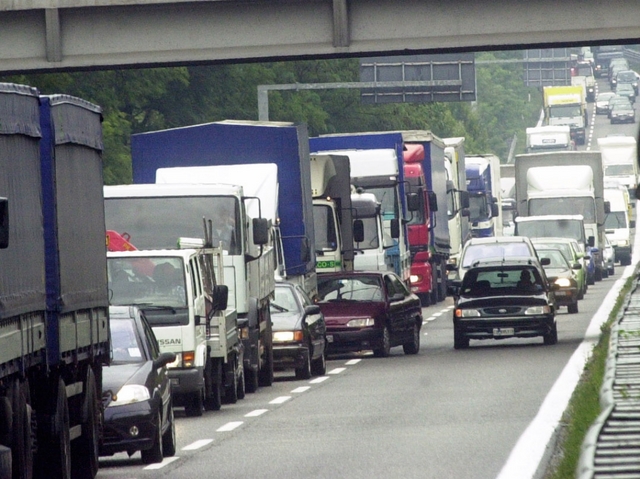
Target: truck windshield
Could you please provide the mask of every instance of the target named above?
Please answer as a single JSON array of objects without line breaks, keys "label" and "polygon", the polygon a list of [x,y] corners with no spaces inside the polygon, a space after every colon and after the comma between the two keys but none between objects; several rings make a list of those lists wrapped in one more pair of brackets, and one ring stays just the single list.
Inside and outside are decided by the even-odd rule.
[{"label": "truck windshield", "polygon": [[378,249],[379,245],[379,238],[378,225],[377,218],[362,218],[363,227],[364,231],[364,239],[362,242],[356,243],[356,249],[361,250],[374,249]]},{"label": "truck windshield", "polygon": [[580,117],[582,114],[580,107],[580,105],[562,105],[550,107],[550,118],[567,118]]},{"label": "truck windshield", "polygon": [[381,204],[381,212],[383,219],[388,220],[396,218],[399,218],[399,212],[397,208],[396,186],[390,186],[388,187],[374,187],[364,189],[368,193],[373,193]]},{"label": "truck windshield", "polygon": [[129,234],[131,243],[139,250],[176,248],[179,237],[203,238],[203,218],[212,220],[214,246],[221,240],[224,249],[232,255],[241,254],[240,213],[239,204],[235,197],[212,196],[183,196],[179,197],[145,197],[105,198],[105,220],[107,229]]},{"label": "truck windshield", "polygon": [[482,195],[470,195],[469,200],[469,213],[470,211],[469,221],[474,222],[483,221],[489,218],[490,214],[486,196]]},{"label": "truck windshield", "polygon": [[314,205],[313,208],[315,243],[316,252],[322,252],[335,251],[337,247],[337,235],[333,211],[328,205]]},{"label": "truck windshield", "polygon": [[633,164],[629,163],[627,164],[621,164],[609,165],[605,167],[605,171],[604,176],[613,176],[634,175]]},{"label": "truck windshield", "polygon": [[627,228],[627,224],[624,211],[613,211],[605,216],[605,229],[622,229]]},{"label": "truck windshield", "polygon": [[548,220],[524,221],[516,223],[516,234],[520,236],[526,236],[532,238],[558,237],[575,239],[580,243],[584,244],[585,240],[585,234],[583,224],[578,220],[568,220],[560,219],[558,220]]},{"label": "truck windshield", "polygon": [[584,223],[596,223],[595,204],[593,197],[565,197],[563,198],[556,197],[552,198],[534,198],[529,201],[529,216],[550,215],[569,215],[582,214],[584,218]]},{"label": "truck windshield", "polygon": [[138,305],[144,310],[149,309],[153,310],[153,314],[148,314],[148,318],[151,324],[173,325],[178,324],[188,324],[189,320],[188,315],[186,295],[185,270],[182,259],[178,257],[113,257],[108,259],[107,264],[108,281],[111,305]]}]

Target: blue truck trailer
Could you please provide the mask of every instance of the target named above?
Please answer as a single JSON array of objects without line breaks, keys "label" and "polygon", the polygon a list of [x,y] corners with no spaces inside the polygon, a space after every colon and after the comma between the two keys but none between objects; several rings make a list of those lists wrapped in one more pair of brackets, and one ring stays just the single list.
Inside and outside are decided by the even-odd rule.
[{"label": "blue truck trailer", "polygon": [[471,231],[472,237],[485,237],[502,236],[502,222],[500,172],[500,161],[498,157],[491,154],[484,155],[466,156],[466,165],[467,190],[469,194]]},{"label": "blue truck trailer", "polygon": [[46,478],[93,478],[97,473],[102,417],[102,366],[109,363],[108,292],[103,197],[101,111],[99,107],[79,99],[63,95],[41,96],[35,88],[0,82],[0,310],[0,449],[5,460],[10,455],[12,468],[6,471],[7,461],[0,461],[0,476],[13,479]]}]

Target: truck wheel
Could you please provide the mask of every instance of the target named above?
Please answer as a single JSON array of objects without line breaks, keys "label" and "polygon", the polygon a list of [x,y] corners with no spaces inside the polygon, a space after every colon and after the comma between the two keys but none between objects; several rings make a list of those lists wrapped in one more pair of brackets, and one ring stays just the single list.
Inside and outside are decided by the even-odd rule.
[{"label": "truck wheel", "polygon": [[259,384],[258,371],[251,369],[245,369],[244,372],[245,382],[245,386],[246,392],[250,393],[254,393],[258,390]]},{"label": "truck wheel", "polygon": [[38,469],[37,477],[56,479],[71,479],[70,418],[65,384],[60,378],[52,386],[45,414],[51,418],[51,428],[38,428],[38,443],[41,445],[38,450],[38,456],[35,462]]},{"label": "truck wheel", "polygon": [[230,382],[225,386],[224,397],[225,403],[229,404],[233,404],[237,403],[238,398],[237,391],[238,387],[237,364],[237,360],[234,358],[230,365],[226,366],[228,367],[227,374],[229,374],[231,378]]},{"label": "truck wheel", "polygon": [[265,329],[263,345],[265,351],[264,353],[265,357],[259,372],[259,386],[272,386],[274,378],[273,363],[272,331],[269,309],[268,306],[262,310],[263,319],[267,325]]},{"label": "truck wheel", "polygon": [[21,384],[19,380],[15,380],[11,387],[12,409],[11,434],[11,442],[13,474],[13,479],[31,479],[33,472],[33,452],[34,446],[31,425],[31,408],[27,401],[28,393],[28,384]]},{"label": "truck wheel", "polygon": [[203,398],[203,391],[198,391],[193,393],[187,398],[185,406],[185,413],[187,417],[197,417],[202,416],[203,412],[204,403]]},{"label": "truck wheel", "polygon": [[246,394],[246,386],[244,372],[244,368],[240,368],[240,372],[238,374],[238,378],[237,395],[238,399],[244,399]]},{"label": "truck wheel", "polygon": [[419,293],[418,296],[420,300],[421,304],[421,307],[427,307],[431,305],[430,297],[429,293]]},{"label": "truck wheel", "polygon": [[72,446],[72,474],[74,478],[85,479],[94,479],[98,471],[99,443],[99,435],[98,426],[100,422],[100,405],[98,398],[95,376],[92,369],[88,367],[84,388],[86,392],[80,413],[82,432],[81,436],[75,440]]},{"label": "truck wheel", "polygon": [[142,460],[143,464],[151,464],[158,463],[162,462],[163,458],[162,441],[162,422],[161,413],[158,411],[156,419],[156,433],[152,447],[148,449],[141,451]]},{"label": "truck wheel", "polygon": [[434,264],[432,264],[432,283],[431,290],[429,294],[430,304],[433,305],[437,304],[438,300],[437,276],[437,266],[434,262]]},{"label": "truck wheel", "polygon": [[218,359],[208,359],[205,371],[205,395],[204,408],[208,411],[215,411],[220,410],[222,402],[222,378],[221,361]]}]

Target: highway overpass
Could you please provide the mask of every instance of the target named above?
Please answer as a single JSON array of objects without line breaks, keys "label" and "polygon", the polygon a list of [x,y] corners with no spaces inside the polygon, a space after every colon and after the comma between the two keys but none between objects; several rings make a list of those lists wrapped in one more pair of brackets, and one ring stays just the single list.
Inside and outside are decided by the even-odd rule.
[{"label": "highway overpass", "polygon": [[291,59],[466,50],[507,49],[546,44],[592,44],[606,41],[640,43],[640,2],[633,0],[477,0],[213,0],[194,1],[174,0],[0,0],[0,72],[9,73],[136,66],[150,66],[279,59]]}]

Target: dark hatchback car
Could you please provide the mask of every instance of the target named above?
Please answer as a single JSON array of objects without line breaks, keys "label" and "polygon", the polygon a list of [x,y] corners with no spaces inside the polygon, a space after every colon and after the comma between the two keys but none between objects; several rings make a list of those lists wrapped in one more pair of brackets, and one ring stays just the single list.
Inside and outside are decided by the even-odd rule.
[{"label": "dark hatchback car", "polygon": [[275,296],[270,305],[270,311],[272,323],[273,357],[275,369],[294,369],[296,379],[308,379],[313,375],[323,375],[326,371],[326,327],[324,317],[318,305],[313,304],[309,297],[298,285],[283,282],[276,283]]},{"label": "dark hatchback car", "polygon": [[475,262],[465,275],[463,280],[454,282],[453,286],[456,291],[455,305],[453,313],[454,339],[454,349],[468,348],[471,339],[482,340],[486,339],[525,338],[542,336],[545,344],[549,345],[557,343],[557,328],[555,318],[556,305],[554,292],[557,287],[548,283],[544,270],[537,260],[528,258],[499,261]]},{"label": "dark hatchback car", "polygon": [[579,298],[579,292],[578,283],[575,276],[576,271],[581,270],[582,266],[577,262],[570,264],[560,250],[556,248],[545,248],[537,247],[537,251],[540,258],[549,258],[549,264],[543,267],[550,283],[554,283],[558,286],[555,292],[556,307],[567,306],[569,314],[574,314],[579,312],[578,302]]},{"label": "dark hatchback car", "polygon": [[405,354],[417,354],[420,347],[420,331],[422,324],[421,304],[419,298],[409,290],[396,274],[386,271],[375,271],[369,272],[356,271],[324,274],[318,277],[319,305],[324,315],[327,327],[328,353],[356,352],[371,349],[376,357],[389,357],[391,347],[402,346]]},{"label": "dark hatchback car", "polygon": [[104,439],[99,454],[105,456],[124,451],[131,455],[140,450],[144,464],[161,463],[164,457],[174,456],[176,449],[176,436],[171,394],[171,385],[167,370],[167,364],[176,360],[175,353],[161,353],[154,334],[142,311],[134,306],[111,306],[109,309],[112,358],[110,367],[103,367]]}]

